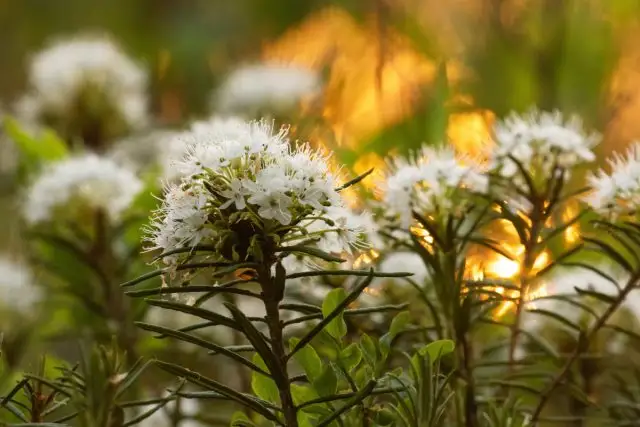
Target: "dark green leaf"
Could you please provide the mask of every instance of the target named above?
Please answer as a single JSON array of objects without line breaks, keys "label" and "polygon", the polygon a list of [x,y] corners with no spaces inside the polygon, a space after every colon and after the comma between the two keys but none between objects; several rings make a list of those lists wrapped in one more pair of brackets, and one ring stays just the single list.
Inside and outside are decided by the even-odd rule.
[{"label": "dark green leaf", "polygon": [[212,350],[217,354],[222,354],[236,361],[258,373],[267,374],[265,371],[255,364],[238,354],[224,347],[195,336],[160,326],[141,322],[135,322],[136,325],[142,329],[149,331],[158,333],[175,338],[179,340],[193,344],[208,350]]},{"label": "dark green leaf", "polygon": [[303,253],[309,255],[313,257],[319,258],[328,262],[342,263],[346,261],[339,257],[335,256],[320,249],[313,247],[307,246],[293,245],[276,249],[284,253]]},{"label": "dark green leaf", "polygon": [[235,330],[241,331],[241,329],[237,323],[232,319],[199,307],[194,307],[190,305],[171,301],[157,300],[152,299],[150,300],[146,300],[147,304],[165,309],[172,310],[192,315],[212,322],[216,324],[228,327]]}]

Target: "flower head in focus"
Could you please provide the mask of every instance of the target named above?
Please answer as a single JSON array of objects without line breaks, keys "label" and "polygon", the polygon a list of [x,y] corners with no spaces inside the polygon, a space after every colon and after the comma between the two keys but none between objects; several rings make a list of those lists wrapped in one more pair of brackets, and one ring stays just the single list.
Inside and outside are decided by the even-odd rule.
[{"label": "flower head in focus", "polygon": [[73,140],[80,139],[91,146],[122,136],[132,130],[146,126],[148,121],[146,88],[148,75],[138,64],[124,54],[120,48],[106,36],[79,36],[56,41],[32,58],[28,75],[29,91],[16,106],[19,117],[28,123],[38,123],[52,127],[66,139]]},{"label": "flower head in focus", "polygon": [[614,218],[630,215],[637,215],[640,204],[640,143],[635,142],[627,151],[625,157],[617,154],[608,162],[611,167],[611,173],[608,174],[602,170],[588,176],[587,180],[592,192],[585,197],[585,201],[595,210],[602,215]]},{"label": "flower head in focus", "polygon": [[29,224],[33,224],[51,221],[58,210],[69,208],[84,209],[88,208],[102,210],[108,214],[112,220],[118,220],[120,216],[131,204],[136,196],[143,188],[143,184],[133,172],[120,166],[112,160],[93,154],[88,154],[80,156],[69,158],[49,166],[35,181],[28,190],[25,202],[23,206],[23,215]]},{"label": "flower head in focus", "polygon": [[526,181],[520,167],[532,175],[534,183],[544,182],[561,171],[567,179],[573,167],[596,160],[592,150],[599,140],[599,135],[585,133],[581,120],[576,115],[565,121],[560,112],[541,112],[533,110],[524,115],[512,114],[504,120],[496,123],[493,130],[495,143],[489,156],[490,169],[503,178],[513,182],[520,187],[525,187]]},{"label": "flower head in focus", "polygon": [[[201,244],[213,245],[222,259],[236,261],[261,256],[262,251],[278,249],[286,253],[286,247],[304,242],[330,253],[349,251],[360,243],[364,229],[347,207],[329,168],[326,156],[305,144],[293,149],[288,141],[286,128],[276,131],[265,120],[232,125],[223,132],[213,124],[201,123],[194,127],[190,133],[182,136],[188,147],[183,159],[175,165],[183,177],[180,183],[168,186],[163,204],[157,212],[148,233],[149,250],[160,249],[164,253]],[[165,263],[178,261],[180,256],[165,257]]]},{"label": "flower head in focus", "polygon": [[321,85],[319,77],[315,72],[309,69],[292,65],[271,64],[267,63],[242,67],[232,73],[223,84],[219,91],[214,98],[214,102],[222,111],[234,111],[238,112],[262,110],[271,111],[282,111],[293,107],[305,97],[312,96],[319,92]]},{"label": "flower head in focus", "polygon": [[402,225],[405,229],[411,225],[412,212],[416,211],[425,216],[459,212],[466,207],[465,200],[470,191],[479,192],[485,192],[487,188],[487,177],[481,173],[479,167],[470,162],[463,164],[455,155],[454,151],[448,148],[436,150],[426,147],[417,154],[415,159],[402,159],[394,161],[391,167],[391,171],[386,180],[384,202],[386,207],[399,218]]},{"label": "flower head in focus", "polygon": [[35,284],[30,271],[24,266],[11,260],[7,257],[2,256],[0,259],[0,300],[3,308],[14,309],[21,313],[27,313],[41,300],[42,294],[40,290]]}]

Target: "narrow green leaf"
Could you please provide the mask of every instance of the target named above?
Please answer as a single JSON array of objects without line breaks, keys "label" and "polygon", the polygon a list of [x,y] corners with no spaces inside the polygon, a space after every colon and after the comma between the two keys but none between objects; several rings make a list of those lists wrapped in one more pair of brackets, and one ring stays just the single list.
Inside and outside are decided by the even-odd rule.
[{"label": "narrow green leaf", "polygon": [[[325,328],[332,320],[341,315],[346,307],[358,298],[365,288],[370,285],[374,277],[373,270],[372,268],[368,277],[355,287],[356,288],[345,297],[329,314],[325,309],[326,298],[323,304],[323,311],[324,319],[320,322],[309,332],[305,335],[289,354],[288,358],[292,357],[298,350],[308,343]],[[331,300],[328,305],[333,303]],[[335,332],[343,332],[339,330]]]},{"label": "narrow green leaf", "polygon": [[190,286],[168,287],[158,287],[149,289],[145,289],[126,291],[125,294],[130,297],[145,297],[161,295],[182,294],[197,293],[208,292],[211,296],[218,294],[241,295],[260,299],[260,295],[245,289],[229,288],[224,288],[216,286],[194,285],[188,285]]},{"label": "narrow green leaf", "polygon": [[316,427],[327,427],[335,420],[350,409],[357,405],[368,396],[372,392],[376,385],[376,380],[372,380],[351,399],[342,406],[342,407],[335,411],[329,416],[321,421]]},{"label": "narrow green leaf", "polygon": [[613,296],[602,293],[592,289],[584,289],[577,287],[573,287],[579,295],[591,297],[606,303],[608,304],[612,304],[616,303],[617,299]]},{"label": "narrow green leaf", "polygon": [[289,253],[301,253],[330,262],[341,263],[345,262],[345,260],[315,247],[306,246],[298,245],[288,246],[279,248],[276,250],[286,254]]},{"label": "narrow green leaf", "polygon": [[241,364],[258,373],[268,374],[258,366],[242,356],[224,347],[192,335],[160,326],[141,322],[135,322],[136,325],[142,329],[152,332],[158,333],[175,338],[181,341],[190,343],[196,345],[205,349],[213,351],[217,354],[221,354],[230,358]]},{"label": "narrow green leaf", "polygon": [[194,384],[219,393],[256,412],[271,421],[275,422],[279,425],[283,425],[278,419],[269,409],[258,402],[253,398],[242,393],[240,393],[220,383],[205,376],[180,366],[166,362],[158,361],[156,363],[162,369],[172,374],[185,379]]},{"label": "narrow green leaf", "polygon": [[339,192],[356,184],[360,182],[374,171],[374,168],[372,168],[367,171],[353,179],[347,182],[341,186],[335,189],[335,191]]},{"label": "narrow green leaf", "polygon": [[153,306],[161,308],[180,312],[192,315],[212,322],[216,324],[228,327],[235,330],[241,331],[240,326],[232,319],[227,317],[202,308],[196,307],[186,304],[170,301],[150,299],[145,301],[147,304]]},{"label": "narrow green leaf", "polygon": [[558,313],[551,311],[543,309],[531,309],[527,312],[537,314],[545,316],[555,320],[563,324],[573,330],[578,332],[582,330],[580,326]]},{"label": "narrow green leaf", "polygon": [[291,279],[307,277],[334,276],[370,277],[368,276],[387,278],[394,277],[398,278],[411,276],[413,274],[404,272],[396,273],[394,272],[390,273],[376,272],[372,270],[320,270],[318,271],[314,270],[312,271],[308,271],[289,274],[285,278]]},{"label": "narrow green leaf", "polygon": [[118,390],[115,397],[118,398],[132,386],[143,372],[154,362],[150,360],[142,363],[142,359],[138,359],[140,360],[131,368],[127,374],[126,378],[118,385]]},{"label": "narrow green leaf", "polygon": [[198,262],[196,263],[190,263],[178,265],[177,267],[168,267],[149,272],[129,281],[125,282],[120,285],[122,287],[131,287],[150,279],[174,271],[179,271],[202,268],[228,267],[232,265],[240,267],[241,264],[234,265],[227,262]]},{"label": "narrow green leaf", "polygon": [[233,304],[225,302],[224,305],[231,313],[235,320],[240,326],[245,335],[265,363],[270,373],[276,375],[279,369],[279,365],[270,347],[265,340],[262,335],[245,315]]}]

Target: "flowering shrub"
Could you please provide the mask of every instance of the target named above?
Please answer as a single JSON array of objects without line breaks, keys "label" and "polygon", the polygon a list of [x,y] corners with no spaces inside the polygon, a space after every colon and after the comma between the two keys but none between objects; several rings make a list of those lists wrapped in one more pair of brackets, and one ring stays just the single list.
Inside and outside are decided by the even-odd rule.
[{"label": "flowering shrub", "polygon": [[30,65],[29,76],[29,91],[17,104],[17,115],[27,123],[34,125],[40,124],[53,127],[71,144],[80,142],[98,150],[107,142],[125,135],[132,130],[144,128],[148,124],[146,87],[147,83],[147,73],[136,63],[125,55],[108,37],[88,35],[57,41],[33,57]]},{"label": "flowering shrub", "polygon": [[[357,176],[341,163],[342,150],[319,149],[329,141],[310,119],[281,126],[278,120],[296,118],[303,101],[319,94],[322,84],[313,70],[267,63],[238,69],[221,87],[214,102],[215,111],[267,117],[259,120],[217,116],[194,122],[186,129],[148,129],[146,73],[107,38],[79,38],[53,45],[33,58],[28,90],[17,111],[19,120],[5,119],[6,132],[22,152],[13,169],[25,185],[20,205],[26,259],[20,264],[0,261],[0,286],[3,341],[0,385],[1,425],[80,425],[84,427],[217,425],[250,426],[535,426],[562,413],[580,424],[593,413],[608,422],[632,425],[638,416],[633,360],[639,351],[635,296],[640,280],[640,227],[637,214],[639,145],[609,160],[608,169],[582,175],[595,161],[600,136],[587,130],[578,118],[536,110],[495,121],[483,162],[448,147],[425,145],[406,155],[388,156],[376,183],[370,170]],[[31,355],[43,348],[41,342],[79,364],[43,363],[34,370]],[[68,341],[78,339],[98,345],[73,353]],[[363,179],[372,192],[356,191]]]},{"label": "flowering shrub", "polygon": [[[214,123],[195,127],[192,134],[183,136],[189,154],[176,166],[185,177],[180,183],[169,186],[163,203],[150,230],[151,250],[162,249],[164,254],[182,252],[187,253],[201,244],[214,247],[218,259],[228,261],[261,261],[264,250],[289,252],[319,250],[329,253],[348,252],[359,243],[361,234],[365,231],[345,205],[324,156],[307,145],[291,148],[284,130],[274,134],[270,126],[261,121],[221,128]],[[165,262],[178,262],[179,256],[165,256]]]}]

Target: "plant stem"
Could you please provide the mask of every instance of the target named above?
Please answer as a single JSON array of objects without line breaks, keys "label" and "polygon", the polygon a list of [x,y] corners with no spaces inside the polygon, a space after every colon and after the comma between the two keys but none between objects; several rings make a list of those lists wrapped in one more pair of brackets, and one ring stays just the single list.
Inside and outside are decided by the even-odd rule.
[{"label": "plant stem", "polygon": [[464,404],[465,424],[468,427],[475,427],[478,425],[477,406],[475,395],[475,383],[472,370],[470,365],[472,356],[471,342],[465,337],[460,340],[461,344],[462,373],[466,383]]},{"label": "plant stem", "polygon": [[541,229],[547,217],[545,213],[540,211],[539,208],[544,209],[544,204],[534,203],[531,215],[530,213],[531,223],[528,239],[522,243],[524,246],[524,257],[521,271],[519,277],[519,291],[517,300],[515,301],[516,309],[513,323],[511,327],[511,333],[509,345],[508,364],[508,371],[511,375],[514,369],[515,353],[517,349],[521,329],[520,325],[526,297],[532,280],[534,266],[539,254],[538,239]]},{"label": "plant stem", "polygon": [[129,366],[133,365],[137,359],[135,345],[137,337],[135,329],[130,321],[128,300],[118,285],[122,281],[112,273],[116,270],[115,261],[115,257],[111,248],[111,240],[109,223],[105,212],[100,210],[95,213],[95,234],[93,247],[91,251],[91,256],[104,274],[106,279],[103,284],[103,292],[106,303],[107,312],[110,320],[117,325],[118,335],[118,342],[122,349],[126,351],[127,359]]},{"label": "plant stem", "polygon": [[279,306],[284,297],[284,283],[279,283],[271,277],[271,265],[265,265],[260,272],[259,277],[266,313],[266,317],[271,343],[271,348],[276,360],[278,366],[275,372],[270,372],[278,389],[286,427],[298,427],[297,416],[297,410],[294,404],[291,392],[291,383],[288,375],[287,366],[287,357],[284,344],[283,331],[283,324],[280,318]]}]

